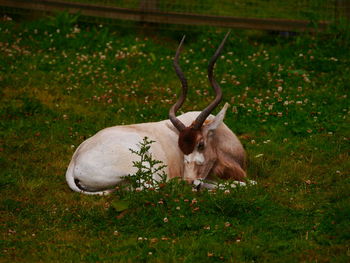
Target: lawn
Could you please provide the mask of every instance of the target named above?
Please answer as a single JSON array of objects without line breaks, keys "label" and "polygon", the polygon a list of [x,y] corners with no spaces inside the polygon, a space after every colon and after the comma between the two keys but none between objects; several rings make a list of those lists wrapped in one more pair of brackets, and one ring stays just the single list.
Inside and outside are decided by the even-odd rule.
[{"label": "lawn", "polygon": [[194,191],[185,183],[172,181],[158,191],[125,192],[120,191],[108,196],[87,196],[70,191],[65,181],[65,172],[74,151],[81,142],[103,128],[109,126],[162,120],[167,118],[168,110],[176,99],[180,84],[172,68],[172,58],[183,33],[187,36],[180,62],[189,82],[190,91],[182,111],[202,110],[213,97],[206,75],[207,63],[226,32],[220,29],[182,32],[151,29],[143,32],[141,25],[135,29],[78,23],[74,17],[62,14],[57,17],[31,21],[0,21],[0,85],[1,89],[0,120],[0,192],[0,262],[293,262],[350,262],[350,180],[349,141],[350,31],[339,26],[321,34],[292,36],[288,38],[265,32],[233,31],[215,68],[215,75],[223,90],[223,100],[231,105],[224,122],[239,136],[248,154],[247,172],[250,179],[257,181],[257,185],[214,191]]}]

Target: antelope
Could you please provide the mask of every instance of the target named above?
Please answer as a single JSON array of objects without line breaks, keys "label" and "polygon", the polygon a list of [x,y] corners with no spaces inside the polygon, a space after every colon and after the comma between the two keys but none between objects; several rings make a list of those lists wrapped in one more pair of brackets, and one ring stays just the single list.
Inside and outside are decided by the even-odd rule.
[{"label": "antelope", "polygon": [[115,187],[125,181],[125,176],[134,174],[136,169],[133,165],[133,161],[137,161],[137,156],[131,153],[130,149],[139,150],[139,144],[145,136],[154,141],[149,150],[153,158],[162,162],[165,166],[164,171],[168,179],[179,177],[191,184],[199,180],[210,179],[211,174],[223,179],[233,179],[244,182],[246,177],[245,166],[245,152],[241,143],[237,137],[223,122],[228,106],[227,102],[215,117],[211,113],[222,100],[222,90],[213,75],[214,66],[223,48],[229,33],[227,33],[208,64],[208,78],[215,93],[215,98],[202,112],[192,111],[176,117],[176,114],[183,104],[187,96],[188,84],[178,62],[180,53],[185,37],[183,37],[176,51],[173,63],[174,68],[182,86],[181,93],[176,102],[169,110],[169,120],[111,127],[102,130],[80,144],[73,156],[66,173],[66,179],[69,186],[72,190],[86,194],[96,194],[103,195],[112,192]]}]

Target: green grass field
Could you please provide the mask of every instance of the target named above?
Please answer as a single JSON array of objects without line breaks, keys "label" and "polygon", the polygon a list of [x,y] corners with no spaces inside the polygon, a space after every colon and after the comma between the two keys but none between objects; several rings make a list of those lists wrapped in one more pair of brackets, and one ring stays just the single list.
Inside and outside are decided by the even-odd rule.
[{"label": "green grass field", "polygon": [[76,24],[75,19],[64,14],[55,18],[28,22],[1,21],[0,26],[0,84],[1,90],[0,129],[0,262],[274,262],[350,262],[350,182],[349,141],[350,31],[339,27],[318,35],[298,35],[288,38],[260,32],[233,31],[216,66],[215,75],[222,87],[224,101],[232,104],[224,122],[239,136],[248,154],[248,175],[258,185],[228,190],[193,192],[190,187],[180,182],[171,182],[159,191],[133,192],[120,192],[104,197],[94,197],[72,192],[65,183],[65,172],[73,152],[80,143],[104,127],[166,119],[169,107],[174,103],[180,84],[172,68],[172,58],[183,33],[187,35],[180,63],[189,80],[190,92],[182,111],[203,109],[214,96],[207,82],[206,69],[209,59],[225,34],[224,30],[204,32],[152,31],[134,33],[128,28]]}]

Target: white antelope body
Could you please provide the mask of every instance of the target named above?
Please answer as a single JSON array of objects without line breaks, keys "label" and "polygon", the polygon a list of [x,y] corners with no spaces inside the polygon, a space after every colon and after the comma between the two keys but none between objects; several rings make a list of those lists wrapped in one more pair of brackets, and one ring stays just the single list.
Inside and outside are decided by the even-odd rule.
[{"label": "white antelope body", "polygon": [[182,40],[175,55],[174,64],[176,72],[182,83],[182,93],[178,100],[171,108],[169,112],[169,120],[155,122],[121,126],[116,126],[104,129],[82,143],[75,152],[66,172],[66,179],[70,188],[75,191],[87,194],[108,194],[116,186],[124,181],[124,177],[135,173],[136,169],[133,164],[139,157],[131,152],[130,149],[138,150],[140,142],[146,137],[154,141],[150,149],[153,159],[160,160],[165,166],[164,171],[169,178],[179,177],[191,183],[196,180],[203,179],[212,174],[224,179],[230,178],[243,181],[246,176],[244,169],[245,157],[245,152],[240,142],[236,136],[223,122],[228,105],[227,103],[216,116],[210,115],[213,109],[221,102],[221,90],[213,77],[213,67],[223,47],[227,34],[208,65],[208,77],[216,93],[216,98],[208,107],[201,112],[188,112],[177,117],[174,115],[182,105],[186,97],[187,91],[187,82],[178,64],[178,58],[184,38]]}]

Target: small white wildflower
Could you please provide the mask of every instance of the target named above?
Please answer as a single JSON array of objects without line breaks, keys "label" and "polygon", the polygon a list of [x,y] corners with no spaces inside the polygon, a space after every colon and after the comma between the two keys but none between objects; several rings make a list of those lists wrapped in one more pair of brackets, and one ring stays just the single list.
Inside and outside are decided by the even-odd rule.
[{"label": "small white wildflower", "polygon": [[257,182],[253,180],[248,180],[248,183],[252,185],[257,185]]},{"label": "small white wildflower", "polygon": [[[231,187],[234,188],[236,187],[237,186],[243,187],[247,185],[246,184],[245,182],[238,181],[234,181],[234,183],[235,184],[231,184]],[[234,185],[234,187],[233,186]]]},{"label": "small white wildflower", "polygon": [[163,220],[163,222],[167,223],[169,221],[167,217],[166,216]]},{"label": "small white wildflower", "polygon": [[78,26],[75,26],[73,29],[73,33],[76,34],[80,33],[80,28],[79,30]]}]

